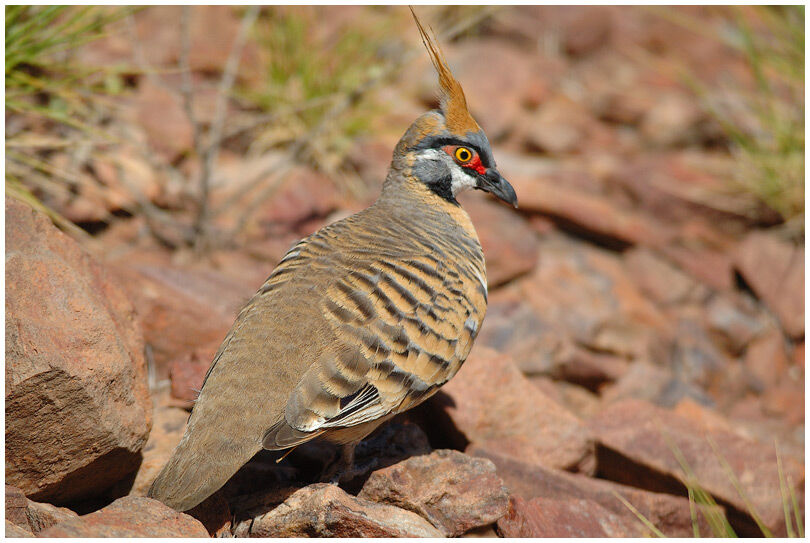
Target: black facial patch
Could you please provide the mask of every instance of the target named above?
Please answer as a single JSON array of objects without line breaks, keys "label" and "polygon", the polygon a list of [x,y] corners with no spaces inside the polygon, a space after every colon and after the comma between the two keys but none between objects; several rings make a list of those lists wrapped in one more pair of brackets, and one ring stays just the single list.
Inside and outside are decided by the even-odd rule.
[{"label": "black facial patch", "polygon": [[435,193],[444,199],[456,205],[459,205],[452,192],[452,175],[446,164],[438,160],[420,160],[414,164],[412,172],[417,177],[429,188]]}]

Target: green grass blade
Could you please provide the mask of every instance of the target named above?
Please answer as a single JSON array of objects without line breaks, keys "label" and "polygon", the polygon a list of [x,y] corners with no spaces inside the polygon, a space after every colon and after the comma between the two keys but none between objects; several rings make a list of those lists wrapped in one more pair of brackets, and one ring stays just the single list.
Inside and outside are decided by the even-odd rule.
[{"label": "green grass blade", "polygon": [[796,533],[794,530],[791,516],[790,505],[790,499],[788,495],[787,487],[780,454],[779,453],[777,444],[775,443],[778,476],[779,482],[780,492],[785,521],[787,535],[790,539],[796,537]]},{"label": "green grass blade", "polygon": [[23,184],[19,179],[7,176],[5,184],[5,190],[6,194],[25,203],[47,215],[57,226],[70,233],[75,237],[79,239],[89,239],[89,234],[55,211],[46,206],[35,197]]},{"label": "green grass blade", "polygon": [[794,489],[792,479],[789,475],[787,478],[788,484],[788,489],[790,494],[791,502],[796,524],[797,529],[798,537],[803,538],[805,537],[802,519],[802,512],[799,506]]},{"label": "green grass blade", "polygon": [[749,514],[762,532],[765,537],[774,537],[771,531],[763,522],[759,514],[753,504],[748,497],[741,484],[730,465],[720,451],[713,439],[707,435],[707,439],[729,480],[732,484],[743,502]]},{"label": "green grass blade", "polygon": [[698,508],[709,525],[714,537],[738,537],[712,495],[699,484],[698,479],[682,452],[662,426],[661,434],[668,447],[675,457],[684,474],[681,482],[694,497],[696,504],[705,506]]},{"label": "green grass blade", "polygon": [[617,499],[634,514],[647,529],[657,537],[662,538],[668,537],[662,532],[648,519],[636,509],[633,505],[614,490],[612,492]]},{"label": "green grass blade", "polygon": [[687,488],[688,493],[688,497],[690,509],[690,514],[693,531],[693,538],[701,538],[700,529],[698,523],[697,513],[693,489],[690,487]]}]

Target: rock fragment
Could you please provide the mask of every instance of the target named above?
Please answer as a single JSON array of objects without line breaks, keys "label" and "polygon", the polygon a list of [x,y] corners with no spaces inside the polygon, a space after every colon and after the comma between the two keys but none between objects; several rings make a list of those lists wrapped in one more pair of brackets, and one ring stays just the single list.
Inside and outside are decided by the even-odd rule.
[{"label": "rock fragment", "polygon": [[442,533],[417,514],[397,507],[372,502],[349,495],[335,485],[319,483],[299,489],[278,506],[236,526],[234,534],[239,537],[442,537]]},{"label": "rock fragment", "polygon": [[143,497],[124,497],[97,511],[80,517],[62,522],[42,532],[40,537],[72,537],[77,538],[100,537],[182,537],[191,538],[208,537],[208,533],[201,523],[187,514],[178,512],[155,500]]},{"label": "rock fragment", "polygon": [[6,199],[6,481],[24,491],[32,500],[62,503],[100,495],[136,469],[151,426],[151,403],[148,393],[143,340],[132,305],[106,269],[52,224],[48,218],[16,200]]},{"label": "rock fragment", "polygon": [[485,459],[470,457],[457,451],[443,449],[435,451],[428,455],[413,457],[392,466],[372,473],[358,496],[371,501],[393,505],[417,513],[443,532],[445,537],[455,537],[471,530],[492,524],[505,514],[508,506],[508,495],[491,462]]},{"label": "rock fragment", "polygon": [[[643,401],[625,400],[608,406],[604,411],[588,422],[597,439],[597,472],[600,477],[661,492],[686,494],[683,461],[695,477],[694,482],[711,494],[722,505],[726,505],[729,521],[739,534],[752,536],[761,535],[753,520],[751,510],[756,511],[765,526],[776,535],[786,535],[785,520],[775,452],[773,448],[722,430],[696,426],[692,421]],[[802,496],[804,469],[798,461],[782,455],[783,469],[798,495]],[[747,497],[744,501],[736,487],[737,483]]]}]

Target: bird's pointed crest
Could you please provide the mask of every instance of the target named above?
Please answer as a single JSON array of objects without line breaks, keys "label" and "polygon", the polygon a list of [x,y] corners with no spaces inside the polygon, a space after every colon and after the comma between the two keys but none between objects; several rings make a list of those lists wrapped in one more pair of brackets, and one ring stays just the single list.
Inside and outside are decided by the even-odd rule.
[{"label": "bird's pointed crest", "polygon": [[423,42],[430,56],[433,65],[437,72],[441,89],[441,109],[444,114],[446,126],[450,132],[460,135],[481,130],[478,124],[472,117],[468,109],[464,93],[460,83],[456,80],[446,62],[439,46],[431,28],[431,34],[427,32],[411,6],[411,11],[421,36]]}]

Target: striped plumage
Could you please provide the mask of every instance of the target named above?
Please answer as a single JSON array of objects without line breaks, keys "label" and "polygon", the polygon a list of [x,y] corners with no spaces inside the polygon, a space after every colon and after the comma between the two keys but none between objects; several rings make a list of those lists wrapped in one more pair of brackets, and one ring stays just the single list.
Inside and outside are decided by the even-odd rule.
[{"label": "striped plumage", "polygon": [[[468,355],[485,315],[487,293],[484,257],[472,223],[454,197],[464,188],[481,188],[515,204],[514,192],[497,172],[484,132],[471,130],[472,116],[454,124],[445,114],[452,102],[459,116],[458,101],[464,99],[459,90],[445,90],[443,111],[427,112],[412,125],[397,146],[380,198],[370,208],[319,230],[293,247],[241,312],[214,359],[192,413],[183,439],[149,491],[150,495],[179,510],[192,508],[219,488],[260,449],[284,450],[319,436],[338,443],[355,443],[389,418],[424,401],[455,375]],[[435,61],[449,71],[427,35],[422,33]],[[469,150],[471,160],[460,161],[457,148]],[[477,170],[469,170],[474,155]]]},{"label": "striped plumage", "polygon": [[[469,352],[484,315],[486,304],[484,256],[470,223],[460,224],[446,211],[439,209],[427,198],[404,199],[400,190],[394,198],[384,197],[367,210],[321,230],[294,248],[258,294],[285,297],[307,287],[322,289],[317,301],[319,316],[328,326],[327,341],[319,361],[305,373],[287,403],[286,419],[267,433],[264,440],[265,448],[285,448],[308,438],[298,432],[352,426],[401,412],[427,398],[456,373]],[[414,225],[412,212],[419,210],[420,221]],[[447,262],[464,263],[455,267]]]}]

